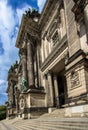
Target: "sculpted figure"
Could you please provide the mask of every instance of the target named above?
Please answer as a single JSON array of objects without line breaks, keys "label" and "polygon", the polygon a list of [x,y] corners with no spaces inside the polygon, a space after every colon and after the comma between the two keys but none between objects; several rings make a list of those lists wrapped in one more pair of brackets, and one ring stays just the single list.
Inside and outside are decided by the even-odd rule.
[{"label": "sculpted figure", "polygon": [[9,104],[10,108],[12,105],[12,101],[13,100],[9,99]]},{"label": "sculpted figure", "polygon": [[25,92],[27,91],[27,80],[24,78],[22,78],[22,91]]}]

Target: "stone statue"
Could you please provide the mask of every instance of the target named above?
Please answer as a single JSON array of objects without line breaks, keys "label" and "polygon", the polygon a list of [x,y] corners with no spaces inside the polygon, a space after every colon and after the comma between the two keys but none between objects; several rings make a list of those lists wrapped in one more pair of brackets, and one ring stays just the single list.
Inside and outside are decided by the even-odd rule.
[{"label": "stone statue", "polygon": [[27,17],[34,18],[35,17],[39,17],[40,15],[37,10],[33,9],[31,11],[30,7],[27,11],[25,11]]},{"label": "stone statue", "polygon": [[10,98],[8,102],[10,107],[12,106],[12,100]]},{"label": "stone statue", "polygon": [[27,91],[27,80],[24,78],[22,78],[22,91],[25,92]]}]

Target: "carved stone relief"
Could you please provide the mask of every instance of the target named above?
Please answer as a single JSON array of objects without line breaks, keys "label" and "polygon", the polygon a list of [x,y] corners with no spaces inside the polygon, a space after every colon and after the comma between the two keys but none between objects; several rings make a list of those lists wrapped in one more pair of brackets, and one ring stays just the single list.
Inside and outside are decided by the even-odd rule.
[{"label": "carved stone relief", "polygon": [[25,105],[24,101],[25,102],[23,97],[20,101],[20,108],[23,109],[24,109]]},{"label": "carved stone relief", "polygon": [[71,82],[71,88],[74,88],[79,86],[80,85],[79,74],[77,71],[72,71],[71,74],[71,78],[70,76]]}]

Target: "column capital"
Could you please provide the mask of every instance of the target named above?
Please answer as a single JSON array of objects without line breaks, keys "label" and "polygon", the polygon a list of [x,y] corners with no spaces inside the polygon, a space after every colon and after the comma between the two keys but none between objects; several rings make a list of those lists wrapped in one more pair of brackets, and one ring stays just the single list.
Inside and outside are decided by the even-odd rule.
[{"label": "column capital", "polygon": [[64,5],[63,0],[60,0],[60,5],[59,9],[65,8],[64,7]]},{"label": "column capital", "polygon": [[53,73],[53,78],[56,79],[57,78],[57,74],[55,73]]},{"label": "column capital", "polygon": [[48,77],[47,76],[52,74],[53,72],[49,70],[43,74],[44,77]]},{"label": "column capital", "polygon": [[88,5],[88,0],[85,0],[85,6]]},{"label": "column capital", "polygon": [[50,70],[48,70],[47,73],[48,75],[52,75],[54,73]]},{"label": "column capital", "polygon": [[27,33],[26,36],[27,41],[30,40],[32,40],[32,37],[30,33]]},{"label": "column capital", "polygon": [[80,5],[78,6],[88,4],[88,0],[83,0],[85,1],[81,0],[73,0],[75,4],[76,4]]},{"label": "column capital", "polygon": [[40,36],[39,38],[40,34],[39,36],[38,32],[33,32],[31,29],[31,32],[27,32],[26,37],[27,41],[32,41],[33,43],[40,40]]},{"label": "column capital", "polygon": [[[88,3],[88,0],[83,0],[85,1],[81,0],[73,0],[74,2],[75,3],[73,8],[77,9],[75,8],[77,8],[81,10],[82,11],[83,11],[85,7]],[[82,13],[82,12],[81,11],[81,13]]]},{"label": "column capital", "polygon": [[23,48],[20,48],[19,53],[19,55],[23,56],[21,55],[27,55],[27,50]]}]

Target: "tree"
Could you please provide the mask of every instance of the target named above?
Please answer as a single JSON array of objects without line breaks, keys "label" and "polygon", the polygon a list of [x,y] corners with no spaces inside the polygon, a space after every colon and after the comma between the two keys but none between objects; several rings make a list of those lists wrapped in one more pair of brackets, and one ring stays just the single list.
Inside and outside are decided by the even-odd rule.
[{"label": "tree", "polygon": [[2,120],[6,118],[6,107],[4,106],[0,106],[0,120]]}]

